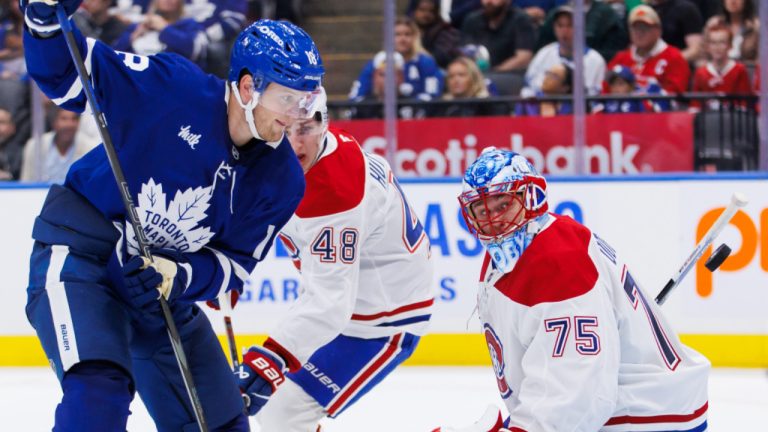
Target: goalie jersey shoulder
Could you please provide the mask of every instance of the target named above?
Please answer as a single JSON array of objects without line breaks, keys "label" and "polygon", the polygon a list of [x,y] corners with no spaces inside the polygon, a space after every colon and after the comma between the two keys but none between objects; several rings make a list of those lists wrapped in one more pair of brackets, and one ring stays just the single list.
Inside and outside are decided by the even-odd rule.
[{"label": "goalie jersey shoulder", "polygon": [[551,226],[539,233],[522,255],[512,271],[496,281],[495,287],[507,297],[519,304],[531,307],[541,303],[560,302],[583,295],[592,290],[598,280],[598,271],[589,253],[589,247],[591,240],[591,233],[587,228],[568,217],[558,217]]},{"label": "goalie jersey shoulder", "polygon": [[330,141],[327,145],[328,154],[324,155],[306,174],[306,187],[305,194],[295,214],[301,218],[307,218],[331,215],[347,211],[356,207],[362,202],[365,192],[366,172],[365,160],[361,147],[353,137],[346,133],[330,127],[326,138]]}]

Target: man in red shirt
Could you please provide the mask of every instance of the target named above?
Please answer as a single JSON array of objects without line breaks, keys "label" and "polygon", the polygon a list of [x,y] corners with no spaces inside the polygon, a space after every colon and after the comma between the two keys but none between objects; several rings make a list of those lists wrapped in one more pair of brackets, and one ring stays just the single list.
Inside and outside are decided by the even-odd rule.
[{"label": "man in red shirt", "polygon": [[[721,25],[717,25],[706,31],[706,43],[705,48],[709,58],[706,64],[700,67],[695,71],[692,92],[736,94],[752,94],[752,87],[746,67],[741,63],[730,59],[728,53],[731,47],[732,39],[732,34],[729,28]],[[711,109],[718,109],[719,101],[714,99],[707,102]],[[691,106],[697,108],[701,106],[701,101],[692,101]]]},{"label": "man in red shirt", "polygon": [[629,18],[630,38],[631,44],[628,49],[617,53],[608,66],[609,71],[616,65],[628,66],[637,77],[637,84],[641,90],[650,86],[659,85],[666,93],[681,93],[687,91],[690,75],[690,69],[687,62],[678,49],[665,43],[661,37],[662,32],[659,16],[652,8],[646,5],[641,5],[634,8],[630,14]]}]

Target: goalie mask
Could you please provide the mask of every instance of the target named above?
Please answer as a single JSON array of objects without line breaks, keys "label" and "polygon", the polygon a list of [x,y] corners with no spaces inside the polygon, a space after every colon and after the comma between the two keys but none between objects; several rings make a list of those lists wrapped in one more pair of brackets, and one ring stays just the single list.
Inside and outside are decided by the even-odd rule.
[{"label": "goalie mask", "polygon": [[491,147],[484,150],[478,159],[467,168],[463,181],[463,191],[458,198],[465,221],[470,230],[486,247],[497,268],[505,273],[511,271],[517,260],[548,218],[547,212],[548,208],[546,188],[546,181],[522,155],[506,150],[499,150]]}]

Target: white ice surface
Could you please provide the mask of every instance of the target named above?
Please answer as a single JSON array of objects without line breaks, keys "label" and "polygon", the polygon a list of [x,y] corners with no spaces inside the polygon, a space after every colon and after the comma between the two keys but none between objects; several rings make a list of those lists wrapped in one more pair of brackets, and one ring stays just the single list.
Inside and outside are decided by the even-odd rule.
[{"label": "white ice surface", "polygon": [[[412,431],[417,432],[428,432],[440,425],[462,426],[474,422],[484,411],[487,404],[492,403],[502,406],[495,387],[495,381],[490,368],[472,367],[405,367],[397,370],[369,394],[337,419],[324,421],[324,431],[331,432],[355,431],[376,432]],[[717,432],[746,431],[768,431],[768,375],[765,370],[714,369],[710,379],[709,430]],[[0,431],[51,431],[54,409],[62,394],[53,373],[48,368],[0,368]],[[138,397],[130,407],[133,413],[128,422],[128,431],[153,431],[155,427]],[[259,428],[252,422],[255,432]]]}]

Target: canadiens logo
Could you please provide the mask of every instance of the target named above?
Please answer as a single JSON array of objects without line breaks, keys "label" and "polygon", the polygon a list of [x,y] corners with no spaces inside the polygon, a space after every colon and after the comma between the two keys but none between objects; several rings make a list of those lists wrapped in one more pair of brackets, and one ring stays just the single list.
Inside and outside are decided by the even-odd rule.
[{"label": "canadiens logo", "polygon": [[[143,184],[138,199],[138,205],[136,209],[146,237],[152,248],[171,248],[183,252],[196,252],[208,243],[215,233],[211,231],[209,227],[197,225],[206,218],[213,187],[205,187],[189,188],[184,191],[177,190],[172,200],[169,204],[161,184],[156,184],[151,177],[148,182]],[[133,255],[138,253],[137,242],[133,234],[129,238],[129,246]]]},{"label": "canadiens logo", "polygon": [[505,367],[503,355],[503,347],[500,341],[492,327],[487,322],[484,326],[484,333],[488,347],[497,381],[498,388],[501,396],[504,399],[508,398],[512,393],[512,391],[509,387],[504,376],[504,369]]}]

